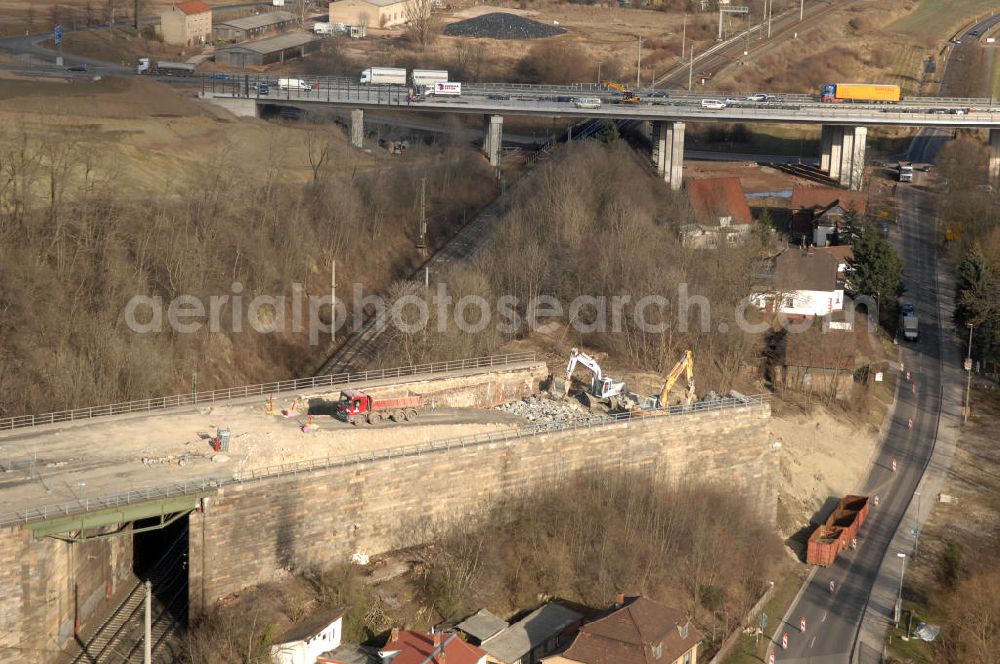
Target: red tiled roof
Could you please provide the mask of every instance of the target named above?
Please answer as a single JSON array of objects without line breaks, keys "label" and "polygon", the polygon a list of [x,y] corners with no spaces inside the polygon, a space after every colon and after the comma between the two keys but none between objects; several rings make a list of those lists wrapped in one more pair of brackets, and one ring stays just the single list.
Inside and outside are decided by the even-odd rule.
[{"label": "red tiled roof", "polygon": [[738,176],[724,178],[696,179],[687,181],[688,195],[700,224],[718,226],[720,217],[732,217],[731,224],[750,224],[753,220]]},{"label": "red tiled roof", "polygon": [[791,207],[792,211],[807,209],[817,211],[823,210],[838,202],[843,208],[848,209],[852,207],[862,214],[866,211],[867,198],[865,193],[859,192],[853,192],[827,187],[805,187],[797,186],[792,189]]},{"label": "red tiled roof", "polygon": [[182,12],[188,15],[197,14],[211,11],[211,7],[200,0],[189,0],[187,1],[175,4],[175,7]]},{"label": "red tiled roof", "polygon": [[[589,664],[659,664],[676,660],[702,640],[702,634],[690,624],[685,614],[680,610],[668,607],[643,597],[635,597],[623,606],[604,617],[583,626],[576,638],[563,655],[567,659]],[[659,658],[655,656],[654,648],[662,647],[662,653]]]},{"label": "red tiled roof", "polygon": [[[440,632],[433,635],[425,632],[395,630],[390,640],[380,649],[380,653],[399,652],[392,660],[393,664],[445,664],[475,664],[485,657],[485,651],[462,641],[455,632]],[[443,649],[444,657],[440,656]]]}]

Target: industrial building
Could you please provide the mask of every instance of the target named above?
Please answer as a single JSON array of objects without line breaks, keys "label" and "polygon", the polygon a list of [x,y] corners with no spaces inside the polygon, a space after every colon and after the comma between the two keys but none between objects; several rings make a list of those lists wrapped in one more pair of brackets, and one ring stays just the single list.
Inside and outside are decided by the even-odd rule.
[{"label": "industrial building", "polygon": [[321,42],[319,38],[313,35],[301,32],[293,32],[224,47],[216,50],[215,59],[217,63],[238,67],[259,66],[282,62],[291,59],[303,57],[308,54],[319,50]]},{"label": "industrial building", "polygon": [[[416,7],[414,0],[336,0],[329,5],[329,19],[331,23],[341,23],[349,25],[362,25],[367,27],[388,28],[405,24]],[[428,11],[431,5],[425,4]]]},{"label": "industrial building", "polygon": [[212,11],[210,7],[199,0],[190,1],[173,4],[160,14],[160,29],[163,40],[165,44],[189,47],[210,41],[212,37]]},{"label": "industrial building", "polygon": [[294,25],[296,20],[292,13],[285,11],[273,11],[216,23],[213,27],[213,34],[216,40],[233,43],[245,41],[273,33],[280,32]]}]

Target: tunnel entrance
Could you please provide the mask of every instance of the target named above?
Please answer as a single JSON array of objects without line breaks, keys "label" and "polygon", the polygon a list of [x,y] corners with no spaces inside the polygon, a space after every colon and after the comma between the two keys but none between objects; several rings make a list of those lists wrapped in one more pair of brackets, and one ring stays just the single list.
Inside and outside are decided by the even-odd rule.
[{"label": "tunnel entrance", "polygon": [[[139,580],[151,580],[153,597],[155,605],[153,610],[154,620],[174,622],[183,626],[187,626],[188,604],[188,551],[189,517],[184,515],[167,526],[133,534],[133,572]],[[135,530],[159,525],[160,517],[134,521]]]}]

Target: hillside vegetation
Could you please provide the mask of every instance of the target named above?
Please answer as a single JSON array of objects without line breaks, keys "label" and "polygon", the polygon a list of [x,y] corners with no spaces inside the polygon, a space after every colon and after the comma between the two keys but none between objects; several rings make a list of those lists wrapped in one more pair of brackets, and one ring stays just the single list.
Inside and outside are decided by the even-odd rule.
[{"label": "hillside vegetation", "polygon": [[[444,278],[454,299],[471,294],[482,296],[497,312],[499,297],[513,296],[523,324],[515,329],[498,330],[495,324],[477,333],[462,332],[452,321],[439,322],[435,307],[431,306],[431,324],[412,334],[395,333],[397,337],[383,362],[426,361],[491,351],[507,340],[529,334],[527,306],[538,296],[555,297],[565,309],[559,324],[569,324],[562,334],[567,343],[610,352],[631,366],[660,371],[673,365],[686,347],[707,359],[700,369],[713,375],[709,383],[721,390],[731,387],[742,364],[759,352],[762,338],[741,333],[735,319],[738,303],[754,290],[757,260],[769,238],[754,231],[745,244],[707,251],[682,247],[678,229],[693,218],[685,193],[667,189],[623,140],[607,143],[592,141],[575,143],[557,159],[543,167],[519,189],[507,212],[495,224],[491,242],[473,265],[456,267]],[[590,296],[610,303],[614,297],[624,298],[620,329],[614,330],[609,312],[605,329],[585,330],[602,319],[594,307],[582,306],[574,319],[568,309],[577,296]],[[668,302],[644,309],[644,317],[636,311],[643,297],[665,297]],[[682,304],[689,298],[705,297],[708,308],[693,305],[682,315]],[[711,319],[707,326],[700,324],[703,312]]]},{"label": "hillside vegetation", "polygon": [[[222,307],[218,335],[205,326],[193,333],[176,332],[167,324],[166,307],[180,295],[194,296],[208,306],[210,297],[286,296],[290,310],[293,283],[303,284],[305,295],[329,292],[331,262],[338,259],[343,279],[376,291],[408,273],[420,259],[413,245],[421,176],[427,176],[435,244],[462,215],[494,195],[482,158],[462,147],[414,148],[401,164],[358,163],[341,130],[332,125],[290,127],[260,123],[221,123],[208,117],[142,119],[142,96],[127,96],[115,87],[87,99],[67,98],[57,105],[43,95],[24,94],[5,103],[18,109],[0,131],[0,416],[98,404],[189,391],[196,372],[199,390],[306,374],[326,358],[329,334],[312,346],[307,329],[294,330],[290,324],[270,333],[257,332],[230,307]],[[161,297],[164,324],[161,332],[136,333],[126,325],[125,307],[134,296]],[[133,120],[116,120],[112,108],[121,96]],[[78,117],[108,106],[104,117],[81,124]],[[266,307],[260,318],[266,322],[281,318],[275,307]],[[178,117],[192,103],[176,99]],[[47,105],[49,113],[30,112]],[[148,308],[139,319],[151,320]],[[412,167],[431,158],[436,163]]]}]

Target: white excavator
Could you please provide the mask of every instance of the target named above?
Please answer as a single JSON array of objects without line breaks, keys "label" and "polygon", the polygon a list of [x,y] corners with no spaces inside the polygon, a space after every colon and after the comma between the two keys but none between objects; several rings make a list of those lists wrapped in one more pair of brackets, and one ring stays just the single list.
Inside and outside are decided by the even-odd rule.
[{"label": "white excavator", "polygon": [[669,373],[666,377],[657,400],[657,407],[665,407],[669,405],[669,395],[672,388],[682,374],[686,375],[687,388],[684,397],[684,404],[690,406],[696,399],[693,368],[693,356],[692,351],[686,350],[678,362]]},{"label": "white excavator", "polygon": [[592,407],[595,400],[606,403],[614,410],[626,403],[626,388],[625,383],[604,375],[598,362],[592,357],[574,347],[571,351],[565,377],[564,390],[564,396],[568,395],[572,376],[578,364],[581,364],[592,372],[593,376],[590,388],[585,394]]}]

